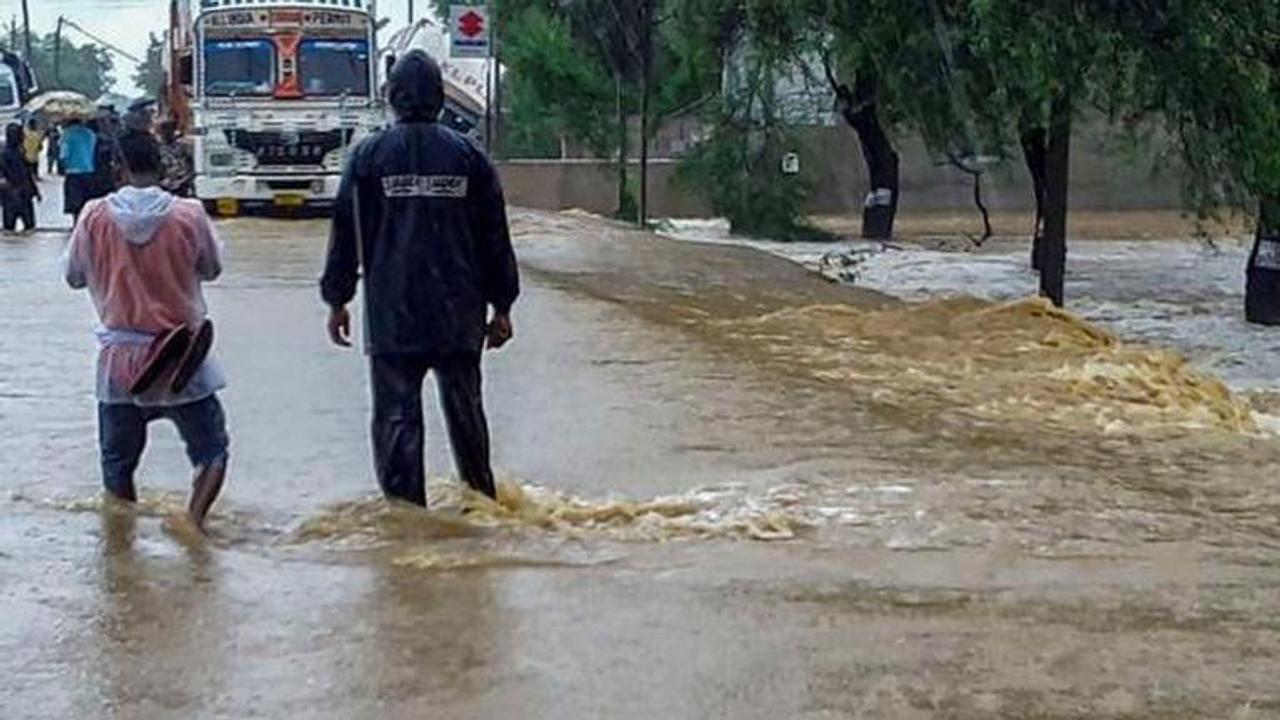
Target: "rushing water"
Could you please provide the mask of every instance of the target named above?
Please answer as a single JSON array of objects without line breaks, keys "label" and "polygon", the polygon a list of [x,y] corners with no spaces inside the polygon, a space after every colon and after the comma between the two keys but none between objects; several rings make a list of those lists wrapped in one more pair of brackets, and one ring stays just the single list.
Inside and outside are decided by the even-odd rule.
[{"label": "rushing water", "polygon": [[[89,303],[58,284],[59,233],[0,241],[0,301],[9,330],[0,355],[0,717],[753,717],[1268,717],[1280,712],[1276,574],[1280,561],[1280,446],[1270,409],[1242,391],[1275,387],[1274,334],[1240,329],[1223,320],[1234,297],[1226,261],[1187,243],[1165,253],[1157,243],[1083,249],[1070,286],[1080,317],[1022,299],[1027,279],[1012,248],[975,255],[902,250],[870,253],[856,264],[863,290],[819,281],[799,265],[748,249],[662,240],[577,214],[515,213],[514,225],[527,282],[512,349],[489,357],[487,390],[501,484],[497,503],[464,491],[453,481],[439,420],[430,416],[430,510],[391,505],[372,494],[365,369],[359,355],[327,347],[314,283],[325,241],[321,222],[225,221],[229,272],[208,292],[231,385],[224,398],[233,428],[232,476],[203,541],[166,520],[183,506],[187,469],[172,429],[154,428],[136,509],[103,500],[97,488]],[[1197,272],[1175,282],[1174,268],[1200,260],[1220,294]],[[1141,283],[1177,310],[1153,313]]]}]

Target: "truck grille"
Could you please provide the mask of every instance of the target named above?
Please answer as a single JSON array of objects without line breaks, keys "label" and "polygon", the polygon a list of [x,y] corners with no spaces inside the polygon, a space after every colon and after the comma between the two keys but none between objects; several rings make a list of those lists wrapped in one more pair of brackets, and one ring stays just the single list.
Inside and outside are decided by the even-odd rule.
[{"label": "truck grille", "polygon": [[343,147],[350,142],[351,131],[342,129],[325,131],[251,131],[230,129],[225,131],[228,142],[234,147],[253,154],[261,166],[321,166],[326,154]]}]

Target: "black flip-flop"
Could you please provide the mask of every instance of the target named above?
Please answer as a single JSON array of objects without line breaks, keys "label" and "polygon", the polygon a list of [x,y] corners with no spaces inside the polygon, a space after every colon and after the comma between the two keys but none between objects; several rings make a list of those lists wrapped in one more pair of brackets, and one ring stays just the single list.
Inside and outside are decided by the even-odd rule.
[{"label": "black flip-flop", "polygon": [[214,336],[213,324],[211,320],[205,319],[192,335],[185,352],[178,363],[176,371],[170,385],[171,391],[175,393],[181,392],[187,386],[206,358],[212,345]]},{"label": "black flip-flop", "polygon": [[189,349],[192,339],[191,332],[183,325],[161,333],[154,338],[149,347],[143,366],[129,387],[130,394],[140,395],[148,391]]}]

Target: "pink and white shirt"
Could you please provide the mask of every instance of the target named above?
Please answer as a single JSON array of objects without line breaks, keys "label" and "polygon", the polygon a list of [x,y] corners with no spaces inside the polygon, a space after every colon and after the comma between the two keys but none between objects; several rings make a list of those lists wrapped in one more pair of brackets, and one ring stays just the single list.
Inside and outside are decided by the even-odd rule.
[{"label": "pink and white shirt", "polygon": [[221,272],[221,249],[212,224],[199,201],[176,198],[158,187],[139,188],[130,186],[85,205],[65,253],[66,281],[74,288],[88,288],[101,324],[96,332],[100,346],[97,368],[97,398],[102,403],[156,406],[184,404],[202,399],[225,387],[225,376],[212,353],[182,393],[171,393],[164,382],[139,397],[129,394],[128,387],[146,357],[148,345],[157,334],[182,324],[193,328],[206,318],[207,308],[200,285],[218,277]]}]

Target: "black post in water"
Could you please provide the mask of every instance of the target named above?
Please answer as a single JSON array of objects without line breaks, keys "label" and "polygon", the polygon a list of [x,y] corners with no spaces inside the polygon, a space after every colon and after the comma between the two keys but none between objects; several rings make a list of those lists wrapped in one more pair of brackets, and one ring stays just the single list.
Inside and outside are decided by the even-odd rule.
[{"label": "black post in water", "polygon": [[1025,163],[1032,181],[1035,209],[1032,239],[1031,267],[1038,272],[1041,268],[1041,254],[1043,246],[1046,173],[1047,131],[1042,127],[1027,123],[1020,133],[1020,142],[1023,151]]},{"label": "black post in water", "polygon": [[628,151],[628,131],[626,111],[624,100],[623,78],[620,71],[615,70],[614,76],[615,84],[615,107],[617,127],[617,207],[616,214],[619,219],[626,219],[628,204],[627,171]]},{"label": "black post in water", "polygon": [[1062,307],[1065,297],[1066,233],[1068,202],[1071,119],[1071,90],[1065,88],[1058,91],[1051,103],[1050,122],[1046,147],[1044,229],[1040,261],[1040,294],[1048,298],[1057,306]]},{"label": "black post in water", "polygon": [[1246,284],[1246,318],[1248,322],[1265,325],[1280,325],[1280,198],[1266,198],[1260,205],[1254,246],[1248,262]]},{"label": "black post in water", "polygon": [[647,226],[648,214],[648,146],[651,61],[652,51],[652,0],[643,0],[641,6],[642,37],[641,56],[642,63],[640,123],[638,224],[643,228]]}]

